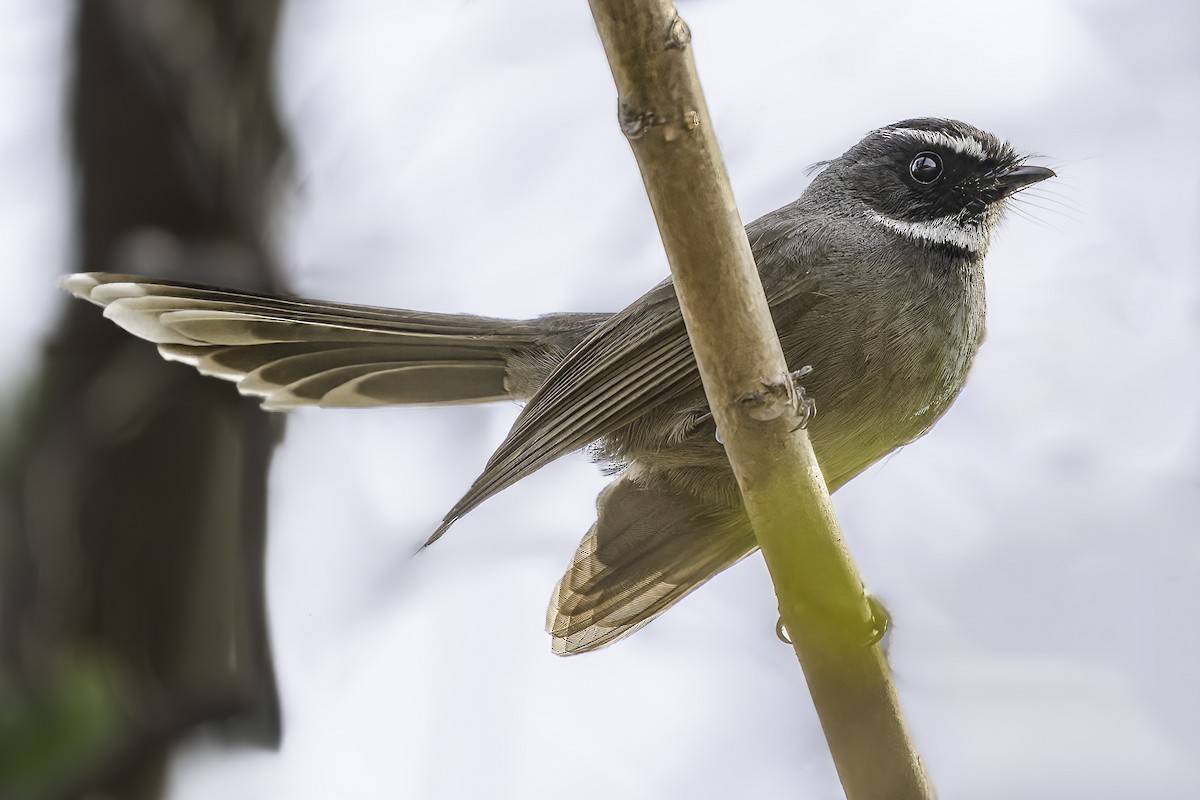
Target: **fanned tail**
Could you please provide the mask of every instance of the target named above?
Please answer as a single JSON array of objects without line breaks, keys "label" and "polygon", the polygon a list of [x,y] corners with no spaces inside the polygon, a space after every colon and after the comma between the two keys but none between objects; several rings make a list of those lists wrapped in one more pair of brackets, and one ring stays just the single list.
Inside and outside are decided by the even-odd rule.
[{"label": "fanned tail", "polygon": [[77,296],[104,307],[106,316],[133,334],[156,344],[164,357],[189,364],[205,374],[236,382],[241,393],[261,397],[265,409],[284,410],[299,406],[354,407],[474,403],[529,396],[544,375],[602,315],[559,315],[541,320],[523,321],[389,309],[268,296],[122,275],[89,273],[66,276],[61,285]]},{"label": "fanned tail", "polygon": [[632,470],[609,486],[598,498],[598,519],[580,544],[571,563],[554,592],[548,610],[546,628],[553,638],[553,653],[571,655],[599,649],[638,630],[704,582],[753,552],[757,543],[744,514],[737,510],[710,507],[664,483],[644,481]]}]

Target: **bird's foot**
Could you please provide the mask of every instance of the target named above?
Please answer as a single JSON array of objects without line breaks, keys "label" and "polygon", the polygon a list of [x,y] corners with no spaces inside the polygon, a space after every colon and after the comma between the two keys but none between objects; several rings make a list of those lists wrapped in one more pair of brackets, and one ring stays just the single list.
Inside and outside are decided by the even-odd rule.
[{"label": "bird's foot", "polygon": [[882,641],[891,628],[891,614],[883,603],[867,591],[865,595],[871,614],[869,622],[869,634],[865,646],[872,646]]},{"label": "bird's foot", "polygon": [[[883,641],[883,646],[886,654],[887,646],[885,636],[891,629],[891,614],[880,600],[868,592],[864,591],[864,595],[870,612],[870,616],[865,625],[866,636],[862,640],[862,646],[871,647]],[[781,616],[777,622],[775,631],[778,639],[787,645],[792,645],[793,641],[784,624]]]},{"label": "bird's foot", "polygon": [[736,402],[740,410],[749,417],[758,421],[770,421],[790,413],[799,420],[793,431],[806,427],[816,411],[815,401],[808,397],[798,380],[812,372],[812,366],[807,366],[788,374],[785,378],[774,382],[761,382],[758,387],[747,392],[738,397]]},{"label": "bird's foot", "polygon": [[806,427],[815,415],[817,410],[815,400],[808,396],[804,388],[800,383],[800,379],[814,371],[812,365],[807,365],[790,373],[793,393],[792,405],[793,411],[797,417],[799,423],[791,430],[795,431]]}]

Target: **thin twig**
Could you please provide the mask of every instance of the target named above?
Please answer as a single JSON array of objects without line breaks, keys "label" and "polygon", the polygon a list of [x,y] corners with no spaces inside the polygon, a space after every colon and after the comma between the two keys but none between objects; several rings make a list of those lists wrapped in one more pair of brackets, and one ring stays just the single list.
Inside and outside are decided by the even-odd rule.
[{"label": "thin twig", "polygon": [[705,389],[779,598],[781,616],[797,653],[848,799],[933,798],[933,789],[907,732],[885,658],[871,637],[872,614],[856,569],[843,542],[824,481],[805,432],[796,428],[791,381],[724,167],[692,59],[689,30],[668,0],[589,0],[617,84],[620,124],[635,153],[665,246]]}]

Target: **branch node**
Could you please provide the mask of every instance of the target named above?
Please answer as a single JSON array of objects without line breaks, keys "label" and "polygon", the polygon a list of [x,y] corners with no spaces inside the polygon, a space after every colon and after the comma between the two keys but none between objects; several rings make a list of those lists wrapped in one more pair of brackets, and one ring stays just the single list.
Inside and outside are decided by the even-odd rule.
[{"label": "branch node", "polygon": [[625,136],[631,141],[643,138],[653,127],[664,127],[663,140],[669,142],[676,141],[685,133],[689,133],[697,129],[701,123],[699,111],[692,109],[683,111],[678,118],[665,117],[651,110],[638,108],[621,99],[618,105],[618,118],[620,127]]},{"label": "branch node", "polygon": [[646,135],[653,126],[661,124],[666,121],[650,110],[636,108],[622,99],[618,104],[618,119],[621,132],[630,140],[636,140]]},{"label": "branch node", "polygon": [[668,49],[684,49],[690,44],[691,38],[691,33],[690,29],[683,19],[676,14],[668,27],[666,45]]}]

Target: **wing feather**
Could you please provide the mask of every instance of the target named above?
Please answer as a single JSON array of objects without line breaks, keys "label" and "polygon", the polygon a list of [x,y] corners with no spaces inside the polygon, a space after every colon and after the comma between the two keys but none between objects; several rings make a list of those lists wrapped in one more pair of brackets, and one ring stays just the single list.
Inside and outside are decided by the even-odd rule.
[{"label": "wing feather", "polygon": [[625,310],[608,319],[566,356],[529,401],[471,489],[451,510],[426,544],[440,538],[453,522],[491,496],[561,456],[574,451],[641,416],[655,405],[701,386],[673,284],[666,280]]},{"label": "wing feather", "polygon": [[[535,393],[479,477],[460,501],[451,509],[426,544],[438,540],[455,521],[488,498],[563,455],[579,449],[642,416],[653,408],[696,391],[702,386],[673,284],[669,279],[602,324],[569,353]],[[780,323],[793,330],[797,320],[822,299],[816,283],[816,263],[827,257],[814,247],[797,212],[790,206],[751,224],[747,231],[757,263],[792,264],[792,269],[767,271],[761,275],[772,313],[783,313]]]}]

